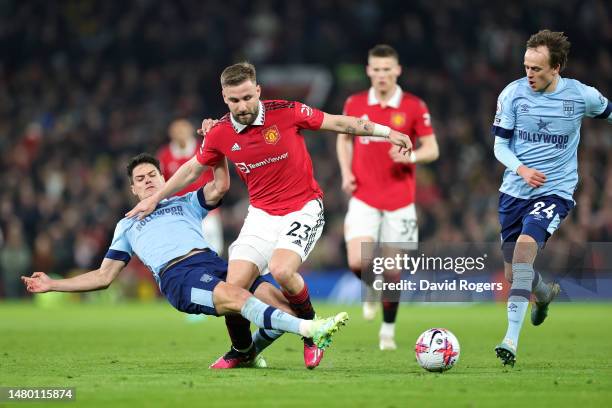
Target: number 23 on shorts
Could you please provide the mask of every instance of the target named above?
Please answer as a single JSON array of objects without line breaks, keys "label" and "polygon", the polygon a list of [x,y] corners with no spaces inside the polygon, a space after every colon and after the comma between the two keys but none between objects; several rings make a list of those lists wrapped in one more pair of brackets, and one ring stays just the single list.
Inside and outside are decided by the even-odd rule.
[{"label": "number 23 on shorts", "polygon": [[302,240],[306,240],[308,237],[312,229],[313,228],[308,225],[299,223],[300,222],[294,221],[291,225],[289,230],[286,235],[289,236],[296,237]]}]

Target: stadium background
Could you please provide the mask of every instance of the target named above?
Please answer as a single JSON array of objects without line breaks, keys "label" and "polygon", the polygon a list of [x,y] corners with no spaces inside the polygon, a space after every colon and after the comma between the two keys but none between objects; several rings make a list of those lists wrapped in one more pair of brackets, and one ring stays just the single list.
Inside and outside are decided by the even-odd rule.
[{"label": "stadium background", "polygon": [[[498,238],[497,191],[503,169],[493,156],[490,130],[497,94],[509,82],[523,75],[522,58],[527,37],[542,28],[565,31],[573,45],[565,75],[597,87],[605,96],[612,96],[612,7],[606,1],[537,1],[496,4],[486,1],[299,1],[139,1],[132,2],[54,1],[0,1],[0,298],[26,296],[17,276],[39,270],[65,275],[96,268],[106,252],[115,224],[133,204],[123,171],[127,158],[141,151],[154,152],[167,141],[167,126],[175,117],[187,117],[197,126],[203,117],[218,117],[227,111],[220,96],[219,73],[227,65],[245,58],[257,65],[264,97],[290,97],[282,91],[297,92],[303,84],[284,83],[273,87],[274,73],[288,68],[311,73],[330,88],[313,105],[331,113],[339,113],[346,95],[369,86],[364,72],[367,50],[377,43],[389,43],[398,49],[404,69],[400,85],[427,101],[441,150],[438,162],[418,168],[417,200],[421,240],[427,242],[494,242]],[[581,183],[575,197],[578,205],[554,239],[562,243],[612,240],[612,191],[611,130],[605,121],[584,121],[579,156]],[[304,269],[305,275],[336,276],[346,269],[342,228],[346,199],[341,190],[335,155],[335,135],[320,132],[307,138],[317,177],[325,193],[326,223],[324,234]],[[234,240],[244,219],[247,193],[239,180],[235,179],[224,205],[223,216],[226,243]],[[142,297],[154,296],[146,270],[136,264],[122,274],[121,291]],[[320,281],[332,285],[335,279]]]}]

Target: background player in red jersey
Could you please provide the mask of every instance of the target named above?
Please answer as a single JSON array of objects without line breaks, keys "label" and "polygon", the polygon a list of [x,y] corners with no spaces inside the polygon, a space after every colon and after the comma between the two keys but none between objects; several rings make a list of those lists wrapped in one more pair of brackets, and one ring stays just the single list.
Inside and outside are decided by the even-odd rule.
[{"label": "background player in red jersey", "polygon": [[[320,236],[324,222],[321,198],[323,194],[313,176],[312,163],[301,134],[301,129],[324,130],[385,138],[400,147],[401,153],[408,154],[412,145],[409,137],[389,127],[354,117],[328,114],[298,102],[280,101],[260,101],[261,89],[256,80],[255,67],[248,63],[239,63],[226,68],[221,75],[222,95],[230,111],[208,133],[197,155],[180,168],[161,191],[141,202],[125,215],[144,217],[153,211],[160,200],[174,193],[195,180],[207,166],[211,166],[227,157],[235,164],[238,174],[247,185],[251,205],[239,236],[229,249],[229,261],[228,282],[248,288],[258,275],[270,272],[282,288],[292,308],[298,316],[312,319],[315,315],[305,283],[298,270]],[[308,339],[304,341],[304,356],[306,367],[313,368],[319,364],[323,352]]]},{"label": "background player in red jersey", "polygon": [[[437,160],[439,153],[435,135],[431,126],[430,115],[424,102],[417,97],[401,90],[397,82],[402,70],[397,52],[389,45],[377,45],[369,51],[366,71],[371,83],[370,89],[350,96],[345,103],[343,114],[358,117],[386,125],[410,136],[413,146],[418,138],[420,146],[408,156],[398,154],[396,149],[385,140],[366,137],[354,138],[346,134],[338,134],[337,153],[342,175],[342,189],[351,196],[345,222],[345,235],[349,267],[358,277],[362,277],[362,242],[418,242],[418,230],[414,203],[415,191],[415,163],[425,163]],[[383,297],[383,321],[379,334],[379,345],[381,350],[395,350],[396,346],[394,338],[398,302],[388,296]],[[376,310],[375,295],[369,292],[364,302],[364,319],[373,320]],[[399,280],[399,271],[389,271],[385,279]]]},{"label": "background player in red jersey", "polygon": [[[171,141],[159,149],[157,155],[161,168],[163,176],[167,180],[186,162],[194,156],[199,146],[195,134],[194,126],[187,119],[177,119],[172,121],[168,128],[168,134]],[[221,256],[224,248],[223,231],[219,209],[215,209],[208,214],[204,219],[202,224],[204,235],[214,250]],[[197,180],[175,194],[179,196],[202,188],[205,184],[213,179],[213,173],[211,168],[201,174]]]}]

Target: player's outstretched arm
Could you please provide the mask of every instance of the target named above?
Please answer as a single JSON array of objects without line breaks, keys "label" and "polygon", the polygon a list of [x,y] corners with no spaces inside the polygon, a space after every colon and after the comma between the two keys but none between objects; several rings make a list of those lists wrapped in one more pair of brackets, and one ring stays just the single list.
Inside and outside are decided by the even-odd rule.
[{"label": "player's outstretched arm", "polygon": [[229,189],[230,185],[230,178],[227,160],[225,157],[222,161],[213,166],[213,173],[214,179],[208,183],[203,187],[206,204],[210,206],[216,206],[218,203]]},{"label": "player's outstretched arm", "polygon": [[155,210],[158,203],[163,199],[173,195],[197,180],[204,170],[206,166],[202,165],[195,156],[180,167],[176,172],[165,184],[162,189],[149,197],[142,200],[131,210],[125,214],[127,218],[137,217],[141,220]]},{"label": "player's outstretched arm", "polygon": [[356,188],[356,180],[352,172],[351,168],[353,152],[352,136],[340,132],[337,137],[337,156],[341,172],[342,180],[342,190],[351,195]]},{"label": "player's outstretched arm", "polygon": [[105,258],[102,263],[99,269],[82,274],[72,278],[64,279],[53,279],[43,272],[34,272],[31,277],[22,276],[21,279],[26,286],[27,290],[32,293],[42,293],[51,291],[64,292],[81,292],[105,289],[109,286],[119,273],[125,267],[125,262],[121,261]]},{"label": "player's outstretched arm", "polygon": [[332,115],[324,112],[324,117],[320,129],[341,133],[356,135],[380,137],[387,138],[393,144],[401,148],[403,153],[408,153],[412,148],[412,144],[410,138],[406,135],[392,129],[387,126],[378,124],[364,119],[343,115]]}]

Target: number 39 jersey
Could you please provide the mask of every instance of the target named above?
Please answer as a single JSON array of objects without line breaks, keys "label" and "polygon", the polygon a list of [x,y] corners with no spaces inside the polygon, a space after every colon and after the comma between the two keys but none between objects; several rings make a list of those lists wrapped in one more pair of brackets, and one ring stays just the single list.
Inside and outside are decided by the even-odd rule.
[{"label": "number 39 jersey", "polygon": [[321,198],[323,194],[313,175],[312,162],[301,133],[302,129],[318,130],[322,124],[324,113],[298,102],[275,100],[259,102],[259,113],[253,124],[246,126],[236,122],[230,114],[226,115],[210,130],[196,156],[199,162],[205,165],[212,165],[220,161],[224,156],[230,159],[235,165],[239,176],[247,185],[251,205],[272,215],[284,215],[300,209],[308,202],[317,198]]},{"label": "number 39 jersey", "polygon": [[[391,211],[405,207],[414,202],[415,192],[415,164],[394,163],[389,154],[390,149],[396,148],[385,139],[365,136],[354,137],[353,147],[352,170],[356,180],[356,189],[353,196],[373,207],[383,210]],[[394,94],[388,102],[386,107],[382,107],[376,97],[373,89],[352,95],[346,100],[343,114],[362,118],[385,125],[410,136],[413,146],[418,137],[434,134],[428,109],[424,102],[415,96],[405,92],[398,86]]]}]

